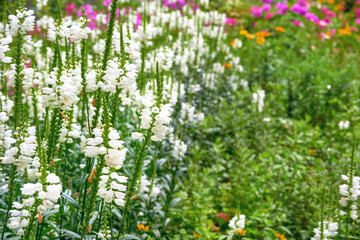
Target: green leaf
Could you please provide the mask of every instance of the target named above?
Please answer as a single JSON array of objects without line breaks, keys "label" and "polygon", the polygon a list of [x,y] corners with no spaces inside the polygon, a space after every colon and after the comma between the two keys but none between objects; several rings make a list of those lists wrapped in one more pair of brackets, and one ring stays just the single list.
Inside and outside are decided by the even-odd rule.
[{"label": "green leaf", "polygon": [[63,192],[62,195],[63,199],[64,198],[77,207],[80,208],[80,205],[75,201],[77,200],[75,200],[70,196],[66,194]]}]

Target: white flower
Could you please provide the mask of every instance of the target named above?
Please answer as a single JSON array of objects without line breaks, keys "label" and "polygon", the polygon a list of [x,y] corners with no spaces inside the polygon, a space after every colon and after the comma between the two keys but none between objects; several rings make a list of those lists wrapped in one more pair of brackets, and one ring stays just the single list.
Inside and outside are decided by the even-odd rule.
[{"label": "white flower", "polygon": [[131,137],[131,138],[135,139],[139,139],[143,138],[143,134],[138,132],[132,132]]},{"label": "white flower", "polygon": [[53,173],[49,174],[46,178],[46,182],[53,184],[59,183],[60,182],[60,178]]}]

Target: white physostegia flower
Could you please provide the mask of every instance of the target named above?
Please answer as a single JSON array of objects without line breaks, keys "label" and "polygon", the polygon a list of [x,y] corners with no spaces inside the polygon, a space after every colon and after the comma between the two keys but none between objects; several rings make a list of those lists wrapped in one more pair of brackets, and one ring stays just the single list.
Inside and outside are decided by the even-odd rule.
[{"label": "white physostegia flower", "polygon": [[259,90],[255,93],[253,93],[253,103],[258,104],[258,111],[261,112],[263,111],[264,101],[265,95],[265,91],[263,90]]},{"label": "white physostegia flower", "polygon": [[228,238],[229,240],[232,239],[234,234],[238,231],[245,229],[245,219],[246,219],[245,215],[240,215],[240,214],[235,216],[229,221],[229,225],[228,225],[231,230],[228,233]]},{"label": "white physostegia flower", "polygon": [[9,15],[10,23],[10,32],[12,36],[17,36],[19,32],[21,35],[25,35],[28,31],[33,31],[34,29],[35,20],[34,11],[32,10],[25,10],[21,11],[17,10],[17,14],[15,15]]},{"label": "white physostegia flower", "polygon": [[[154,128],[153,126],[152,131],[154,134],[151,138],[152,141],[162,141],[165,137],[166,133],[167,133],[169,128],[166,126],[164,125],[168,125],[171,121],[171,120],[170,116],[172,111],[172,107],[171,104],[166,104],[162,106],[161,107],[160,111],[155,117]],[[154,108],[156,108],[155,106],[153,109],[153,113],[154,112]]]},{"label": "white physostegia flower", "polygon": [[125,200],[124,202],[125,196],[127,179],[128,178],[124,176],[120,176],[116,171],[111,172],[110,173],[109,168],[103,168],[102,171],[102,175],[100,176],[99,189],[98,193],[96,194],[100,197],[103,198],[105,202],[109,203],[113,201],[117,206],[121,207],[125,205]]},{"label": "white physostegia flower", "polygon": [[340,121],[338,125],[340,130],[348,129],[350,125],[350,122],[348,121]]},{"label": "white physostegia flower", "polygon": [[[9,45],[12,41],[12,40],[11,36],[7,36],[5,39],[0,33],[0,62],[7,63],[11,63],[12,58],[10,57],[8,57],[4,54],[10,50]],[[3,27],[2,23],[1,25],[0,23],[0,29],[4,28]]]},{"label": "white physostegia flower", "polygon": [[[315,236],[310,239],[313,240],[321,240],[319,239],[326,240],[330,240],[333,238],[331,237],[336,237],[338,233],[338,224],[337,222],[323,221],[323,223],[319,222],[319,227],[314,229]],[[321,227],[323,224],[323,238],[321,238]]]},{"label": "white physostegia flower", "polygon": [[[341,196],[341,197],[339,201],[340,206],[344,208],[348,206],[348,205],[350,201],[351,206],[350,207],[350,217],[354,220],[358,219],[357,210],[357,202],[358,198],[360,195],[360,177],[356,176],[352,176],[352,182],[351,180],[352,186],[348,185],[350,184],[350,177],[346,175],[342,175],[341,177],[344,182],[345,180],[345,183],[339,186],[339,192]],[[347,212],[342,210],[340,210],[340,215],[344,216],[345,214],[346,216]]]}]

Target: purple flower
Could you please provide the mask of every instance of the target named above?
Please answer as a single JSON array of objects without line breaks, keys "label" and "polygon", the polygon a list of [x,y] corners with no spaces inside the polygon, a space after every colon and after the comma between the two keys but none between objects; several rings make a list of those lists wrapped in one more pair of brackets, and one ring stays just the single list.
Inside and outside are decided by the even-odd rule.
[{"label": "purple flower", "polygon": [[317,23],[318,23],[319,19],[315,14],[309,12],[305,14],[305,18],[310,21]]},{"label": "purple flower", "polygon": [[276,10],[276,14],[281,15],[285,15],[287,12],[288,8],[287,3],[283,3],[277,2],[275,5]]},{"label": "purple flower", "polygon": [[359,9],[355,9],[356,16],[359,17],[360,17],[360,9],[358,8]]},{"label": "purple flower", "polygon": [[263,10],[262,7],[254,6],[250,9],[252,15],[255,17],[256,17],[260,18],[262,15]]},{"label": "purple flower", "polygon": [[262,8],[262,10],[266,12],[270,10],[271,8],[271,4],[264,4]]},{"label": "purple flower", "polygon": [[305,15],[307,12],[307,7],[303,6],[298,3],[294,4],[290,9],[290,11],[295,12],[301,15]]},{"label": "purple flower", "polygon": [[272,0],[262,0],[263,3],[267,3],[270,4],[274,1]]}]

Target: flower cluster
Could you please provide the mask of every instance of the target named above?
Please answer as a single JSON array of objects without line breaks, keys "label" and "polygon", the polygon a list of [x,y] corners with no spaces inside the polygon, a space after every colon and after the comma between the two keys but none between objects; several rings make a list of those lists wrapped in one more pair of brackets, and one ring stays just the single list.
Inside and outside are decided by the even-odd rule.
[{"label": "flower cluster", "polygon": [[[358,198],[360,195],[360,177],[356,176],[353,176],[351,180],[349,176],[343,175],[341,176],[342,180],[346,182],[345,184],[340,185],[339,190],[340,196],[341,194],[341,199],[339,200],[339,204],[344,208],[348,206],[348,205],[350,201],[351,206],[350,207],[350,217],[354,220],[358,219],[357,208],[357,204]],[[342,210],[341,209],[340,214],[341,215],[345,215],[348,213]]]},{"label": "flower cluster", "polygon": [[323,239],[324,240],[329,240],[333,238],[331,237],[336,237],[338,234],[338,224],[337,222],[323,221],[324,222],[319,222],[319,227],[314,229],[315,236],[310,239],[313,240],[319,240]]}]

